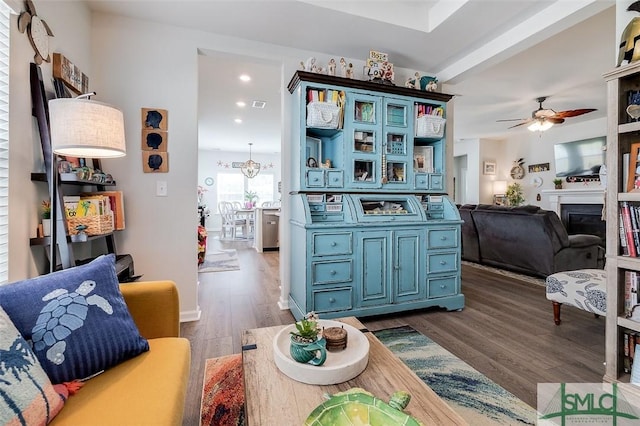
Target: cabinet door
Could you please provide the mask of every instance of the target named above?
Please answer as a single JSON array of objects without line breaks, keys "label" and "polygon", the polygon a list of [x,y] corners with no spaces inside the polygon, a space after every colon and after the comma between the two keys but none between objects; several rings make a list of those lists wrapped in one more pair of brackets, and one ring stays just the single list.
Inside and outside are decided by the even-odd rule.
[{"label": "cabinet door", "polygon": [[352,188],[379,188],[382,174],[382,142],[383,138],[382,129],[382,97],[374,96],[354,92],[348,97],[345,130],[347,134],[346,151],[346,156],[349,160],[347,175],[348,186]]},{"label": "cabinet door", "polygon": [[426,298],[426,285],[423,283],[424,277],[419,256],[424,252],[423,243],[425,238],[423,230],[418,229],[414,230],[394,231],[393,242],[392,269],[392,280],[394,292],[394,302],[403,302]]},{"label": "cabinet door", "polygon": [[367,306],[384,305],[390,303],[391,299],[390,292],[388,267],[389,263],[390,255],[389,251],[390,247],[389,242],[390,235],[389,231],[363,231],[357,233],[357,242],[358,248],[356,252],[361,257],[357,260],[358,264],[358,271],[357,278],[359,305],[364,307]]},{"label": "cabinet door", "polygon": [[413,105],[410,101],[384,97],[383,102],[383,136],[382,163],[383,167],[382,186],[388,189],[406,189],[412,186],[414,173],[412,127],[410,118]]}]

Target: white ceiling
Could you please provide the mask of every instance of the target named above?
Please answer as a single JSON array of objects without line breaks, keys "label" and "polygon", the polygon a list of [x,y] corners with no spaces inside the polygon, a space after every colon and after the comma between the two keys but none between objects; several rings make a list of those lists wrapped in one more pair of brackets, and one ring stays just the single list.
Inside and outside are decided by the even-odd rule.
[{"label": "white ceiling", "polygon": [[[396,67],[427,71],[446,84],[445,91],[455,95],[455,139],[478,138],[500,139],[517,132],[527,132],[525,126],[509,130],[510,123],[496,123],[497,119],[526,118],[538,107],[535,97],[549,96],[544,106],[557,111],[582,108],[595,108],[599,110],[580,117],[569,118],[564,125],[606,116],[605,84],[601,74],[615,67],[615,4],[613,0],[407,0],[279,1],[220,0],[198,1],[192,0],[136,1],[90,0],[88,5],[95,10],[267,43],[324,53],[334,57],[366,58],[370,49],[386,52]],[[200,59],[199,140],[201,149],[215,149],[248,151],[248,142],[253,142],[253,152],[278,152],[280,148],[280,67],[257,59],[207,51]],[[250,109],[251,100],[268,101],[264,110]],[[241,84],[237,77],[242,72],[248,72],[253,78],[249,84]],[[243,110],[234,106],[239,99],[249,104]],[[243,118],[243,125],[234,124],[233,118]]]}]

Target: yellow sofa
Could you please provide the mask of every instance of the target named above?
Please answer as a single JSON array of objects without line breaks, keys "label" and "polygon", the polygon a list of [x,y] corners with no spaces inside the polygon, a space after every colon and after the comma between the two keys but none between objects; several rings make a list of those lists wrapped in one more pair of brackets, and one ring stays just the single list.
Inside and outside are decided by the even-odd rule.
[{"label": "yellow sofa", "polygon": [[108,425],[128,426],[159,425],[181,425],[190,368],[190,344],[188,340],[179,337],[179,301],[176,285],[171,281],[148,281],[120,285],[125,301],[142,336],[149,340],[150,350],[136,357],[118,365],[87,381],[76,395],[70,396],[61,412],[55,417],[51,425],[95,426]]}]

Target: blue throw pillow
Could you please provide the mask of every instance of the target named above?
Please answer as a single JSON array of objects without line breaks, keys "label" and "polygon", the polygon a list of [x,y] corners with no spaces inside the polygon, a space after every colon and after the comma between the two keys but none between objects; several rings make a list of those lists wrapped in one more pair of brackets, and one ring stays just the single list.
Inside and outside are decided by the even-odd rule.
[{"label": "blue throw pillow", "polygon": [[111,254],[99,257],[88,264],[9,284],[0,287],[0,303],[22,335],[32,344],[34,352],[53,383],[59,383],[89,377],[148,350],[149,344],[140,334],[129,312],[119,288],[115,267],[115,256]]}]

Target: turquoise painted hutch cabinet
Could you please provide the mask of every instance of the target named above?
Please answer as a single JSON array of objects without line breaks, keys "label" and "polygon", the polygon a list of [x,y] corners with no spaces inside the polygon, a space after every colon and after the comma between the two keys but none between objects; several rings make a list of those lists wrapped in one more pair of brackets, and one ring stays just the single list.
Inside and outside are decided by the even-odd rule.
[{"label": "turquoise painted hutch cabinet", "polygon": [[451,107],[451,95],[306,72],[297,71],[287,87],[292,95],[293,183],[291,197],[291,284],[289,298],[290,309],[297,320],[313,310],[323,318],[374,315],[430,307],[458,310],[465,306],[460,286],[460,243],[461,221],[456,207],[447,196],[446,184],[447,144],[446,123],[447,109]]}]

